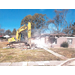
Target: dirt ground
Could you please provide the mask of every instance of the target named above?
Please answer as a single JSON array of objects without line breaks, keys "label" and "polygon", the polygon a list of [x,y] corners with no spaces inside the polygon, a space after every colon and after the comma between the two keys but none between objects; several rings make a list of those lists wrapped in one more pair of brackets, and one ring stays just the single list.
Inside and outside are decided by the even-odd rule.
[{"label": "dirt ground", "polygon": [[7,43],[8,44],[7,40],[6,42],[0,42],[0,48],[6,47]]}]

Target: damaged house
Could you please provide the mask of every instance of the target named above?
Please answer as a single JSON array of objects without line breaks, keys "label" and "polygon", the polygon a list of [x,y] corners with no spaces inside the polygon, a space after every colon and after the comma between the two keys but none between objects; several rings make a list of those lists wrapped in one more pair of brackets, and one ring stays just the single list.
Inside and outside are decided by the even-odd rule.
[{"label": "damaged house", "polygon": [[[43,34],[40,36],[36,37],[32,37],[31,39],[31,43],[37,43],[39,45],[43,45],[49,48],[51,47],[56,48],[60,48],[62,43],[65,42],[67,42],[69,44],[69,48],[75,48],[75,37],[69,37],[71,36],[67,37],[67,34],[61,33],[59,34]],[[59,37],[58,38],[58,36],[59,36]]]}]

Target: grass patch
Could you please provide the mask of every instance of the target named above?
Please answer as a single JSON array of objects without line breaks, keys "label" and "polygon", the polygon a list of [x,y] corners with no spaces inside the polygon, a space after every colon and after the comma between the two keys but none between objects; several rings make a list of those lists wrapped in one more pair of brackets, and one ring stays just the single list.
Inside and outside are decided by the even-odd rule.
[{"label": "grass patch", "polygon": [[8,62],[12,62],[13,58],[13,56],[6,56],[1,60],[0,61],[1,62],[5,62],[3,61],[7,62],[10,61]]},{"label": "grass patch", "polygon": [[28,61],[44,61],[57,60],[61,60],[61,59],[57,57],[42,49],[31,50],[27,50],[15,49],[3,49],[1,50],[0,51],[1,55],[0,62],[15,62]]},{"label": "grass patch", "polygon": [[9,56],[11,55],[7,56],[6,55],[6,60],[10,60],[14,57],[13,56]]},{"label": "grass patch", "polygon": [[0,59],[2,56],[2,54],[0,54]]},{"label": "grass patch", "polygon": [[52,50],[68,58],[74,58],[75,56],[75,49],[71,48],[53,48],[50,50]]}]

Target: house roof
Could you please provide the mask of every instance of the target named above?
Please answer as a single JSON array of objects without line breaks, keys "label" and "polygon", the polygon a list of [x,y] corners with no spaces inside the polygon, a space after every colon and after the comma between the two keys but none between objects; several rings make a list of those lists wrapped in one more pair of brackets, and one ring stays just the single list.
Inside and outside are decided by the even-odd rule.
[{"label": "house roof", "polygon": [[52,35],[50,36],[62,35],[63,36],[68,34],[60,33],[58,34],[42,34],[38,36],[32,36],[32,38],[36,37],[34,38],[39,37],[44,37],[48,36]]},{"label": "house roof", "polygon": [[8,38],[11,36],[8,35],[6,35],[2,37]]},{"label": "house roof", "polygon": [[46,36],[53,35],[68,35],[64,33],[59,33],[57,34],[42,34],[42,36]]},{"label": "house roof", "polygon": [[57,34],[49,34],[52,35],[68,35],[63,33],[59,33]]}]

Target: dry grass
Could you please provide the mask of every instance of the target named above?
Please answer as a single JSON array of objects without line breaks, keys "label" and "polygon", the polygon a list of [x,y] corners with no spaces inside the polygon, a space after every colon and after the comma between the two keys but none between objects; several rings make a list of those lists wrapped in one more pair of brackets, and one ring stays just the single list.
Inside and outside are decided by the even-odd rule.
[{"label": "dry grass", "polygon": [[[14,62],[27,61],[44,61],[57,60],[61,60],[61,59],[57,57],[42,49],[32,50],[27,50],[13,49],[3,49],[1,48],[5,47],[8,42],[0,42],[0,62]],[[75,56],[75,49],[67,48],[53,48],[50,50],[52,50],[68,58],[74,58]]]},{"label": "dry grass", "polygon": [[46,61],[50,60],[48,61],[53,60],[62,60],[60,58],[56,57],[53,55],[42,49],[32,50],[27,50],[13,49],[0,49],[0,62],[14,62],[27,61]]},{"label": "dry grass", "polygon": [[68,58],[74,58],[75,56],[75,49],[71,48],[53,48],[50,50],[52,50]]},{"label": "dry grass", "polygon": [[[57,57],[42,49],[32,50],[27,50],[13,49],[3,49],[1,48],[5,47],[8,42],[0,42],[0,62],[14,62],[27,61],[44,61],[57,60],[61,60],[61,59]],[[74,58],[75,56],[75,49],[69,48],[53,48],[50,50],[52,50],[68,58]]]}]

